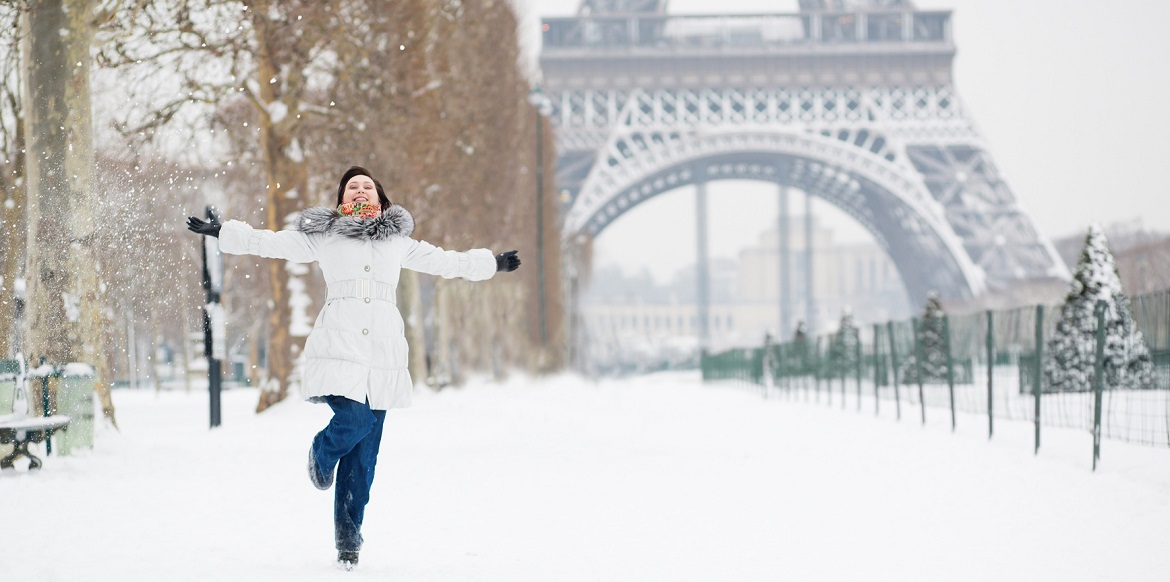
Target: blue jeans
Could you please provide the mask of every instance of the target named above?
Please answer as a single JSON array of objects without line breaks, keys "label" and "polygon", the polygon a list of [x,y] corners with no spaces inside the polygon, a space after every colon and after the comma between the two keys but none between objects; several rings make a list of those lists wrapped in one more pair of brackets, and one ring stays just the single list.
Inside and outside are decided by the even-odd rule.
[{"label": "blue jeans", "polygon": [[374,475],[386,410],[371,410],[368,403],[359,403],[340,396],[325,396],[324,400],[332,408],[334,415],[327,426],[314,437],[312,445],[314,459],[325,474],[336,465],[334,518],[336,549],[340,551],[359,551],[363,541],[360,531]]}]

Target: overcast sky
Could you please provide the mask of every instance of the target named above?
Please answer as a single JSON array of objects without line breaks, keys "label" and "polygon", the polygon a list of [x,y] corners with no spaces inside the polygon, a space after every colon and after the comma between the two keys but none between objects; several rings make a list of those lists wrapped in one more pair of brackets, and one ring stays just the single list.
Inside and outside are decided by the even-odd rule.
[{"label": "overcast sky", "polygon": [[[952,10],[957,49],[955,72],[957,91],[991,146],[993,157],[1022,205],[1029,210],[1042,234],[1054,238],[1081,232],[1094,220],[1107,224],[1137,220],[1150,229],[1170,232],[1170,135],[1170,37],[1165,31],[1170,19],[1170,0],[915,0],[919,8]],[[597,240],[597,264],[618,263],[628,272],[648,268],[661,281],[694,259],[694,228],[663,228],[676,222],[689,227],[694,221],[693,190],[679,190],[643,204],[614,223]],[[742,182],[711,188],[711,255],[732,256],[774,222],[777,209],[773,187]],[[671,0],[671,13],[796,12],[797,0]],[[540,16],[572,15],[579,0],[516,0],[526,9],[530,30],[537,30]],[[848,219],[820,204],[815,211],[841,229],[846,240],[865,236],[855,227],[842,226]]]}]

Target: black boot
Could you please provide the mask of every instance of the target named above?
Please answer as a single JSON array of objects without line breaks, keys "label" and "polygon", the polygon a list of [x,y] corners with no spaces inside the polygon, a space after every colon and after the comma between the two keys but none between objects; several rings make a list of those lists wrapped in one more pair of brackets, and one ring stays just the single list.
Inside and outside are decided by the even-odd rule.
[{"label": "black boot", "polygon": [[339,567],[347,571],[352,571],[358,563],[358,551],[339,551],[337,560]]}]

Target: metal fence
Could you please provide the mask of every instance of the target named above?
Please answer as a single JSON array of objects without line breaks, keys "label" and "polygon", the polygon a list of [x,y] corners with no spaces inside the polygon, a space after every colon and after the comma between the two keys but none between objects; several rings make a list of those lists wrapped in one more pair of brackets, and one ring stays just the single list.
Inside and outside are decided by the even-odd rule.
[{"label": "metal fence", "polygon": [[[1043,367],[1052,355],[1046,353],[1060,314],[1060,306],[1036,306],[942,317],[942,359],[924,354],[927,326],[917,319],[869,325],[853,331],[855,354],[839,347],[844,341],[840,332],[793,341],[702,356],[701,367],[704,381],[734,380],[789,393],[792,397],[844,406],[894,407],[896,417],[913,416],[925,423],[930,409],[941,409],[953,426],[960,411],[986,416],[989,435],[994,433],[996,420],[1026,421],[1035,424],[1035,447],[1040,447],[1040,428],[1046,426],[1089,430],[1095,437],[1095,460],[1101,437],[1144,445],[1170,447],[1170,290],[1130,298],[1132,315],[1152,359],[1153,373],[1134,389],[1115,389],[1102,379],[1102,354],[1099,348],[1093,372],[1084,383],[1055,390],[1044,380]],[[1097,347],[1104,346],[1103,314],[1098,314]]]}]

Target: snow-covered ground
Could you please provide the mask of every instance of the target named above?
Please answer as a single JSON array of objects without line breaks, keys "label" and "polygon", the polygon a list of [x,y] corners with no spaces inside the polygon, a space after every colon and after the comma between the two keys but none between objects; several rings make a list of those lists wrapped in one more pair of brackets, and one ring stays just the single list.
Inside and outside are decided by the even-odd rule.
[{"label": "snow-covered ground", "polygon": [[980,416],[960,417],[958,433],[951,433],[949,415],[935,414],[925,427],[910,413],[902,421],[772,397],[727,386],[701,386],[696,374],[674,373],[594,383],[572,377],[473,384],[461,389],[418,394],[414,408],[389,413],[365,534],[359,569],[346,574],[333,566],[332,494],[314,490],[303,470],[309,439],[328,419],[327,407],[289,401],[262,415],[251,414],[257,395],[249,389],[225,392],[223,427],[207,430],[207,393],[116,391],[120,430],[100,429],[93,453],[49,458],[40,473],[6,472],[0,476],[0,524],[6,540],[0,553],[0,580],[75,581],[196,580],[599,581],[824,580],[1035,581],[1164,580],[1170,569],[1170,450],[1104,442],[1102,467],[1091,473],[1091,438],[1083,431],[1046,429],[1040,456],[1032,455],[1030,424],[1000,422],[990,443]]}]

